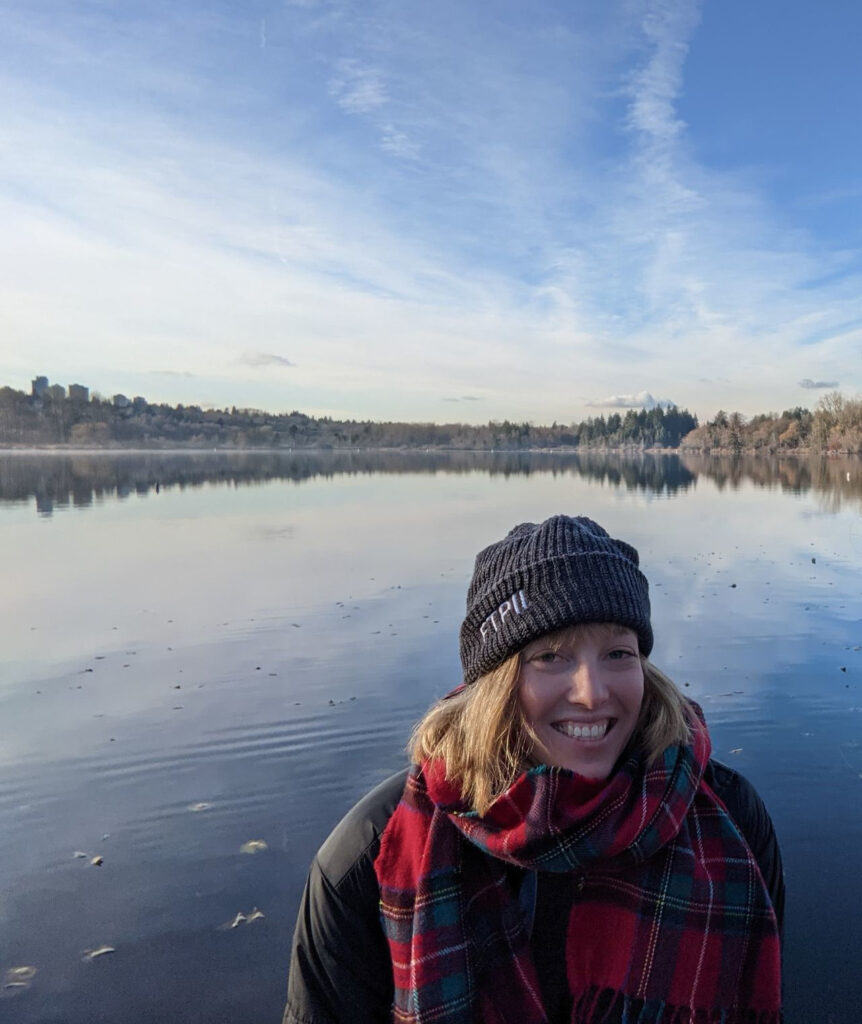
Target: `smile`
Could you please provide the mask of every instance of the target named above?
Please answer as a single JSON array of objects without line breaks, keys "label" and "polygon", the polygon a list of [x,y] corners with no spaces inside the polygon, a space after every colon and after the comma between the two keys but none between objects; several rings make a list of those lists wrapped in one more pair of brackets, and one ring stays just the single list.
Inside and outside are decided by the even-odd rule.
[{"label": "smile", "polygon": [[552,723],[554,729],[567,737],[584,740],[602,740],[614,721],[610,719],[604,719],[598,722],[588,723],[577,723],[570,721],[563,721]]}]

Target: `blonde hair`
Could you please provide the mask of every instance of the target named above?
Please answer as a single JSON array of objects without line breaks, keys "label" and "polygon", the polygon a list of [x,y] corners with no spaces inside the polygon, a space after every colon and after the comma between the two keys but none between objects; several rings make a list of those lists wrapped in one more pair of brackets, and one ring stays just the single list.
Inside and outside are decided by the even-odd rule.
[{"label": "blonde hair", "polygon": [[[445,765],[447,779],[459,781],[463,799],[481,815],[533,763],[531,753],[538,740],[521,707],[518,685],[522,652],[518,652],[491,671],[453,695],[436,702],[414,729],[407,748],[412,761],[441,760]],[[689,705],[674,683],[641,654],[644,677],[644,695],[634,735],[651,764],[671,745],[690,742]],[[546,638],[551,645],[559,647],[568,639],[596,626],[578,624],[551,634]]]}]

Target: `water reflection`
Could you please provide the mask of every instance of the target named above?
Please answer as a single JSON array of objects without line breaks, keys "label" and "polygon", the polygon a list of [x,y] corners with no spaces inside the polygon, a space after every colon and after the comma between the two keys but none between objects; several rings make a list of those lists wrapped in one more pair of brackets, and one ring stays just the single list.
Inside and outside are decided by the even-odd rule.
[{"label": "water reflection", "polygon": [[862,459],[852,456],[842,457],[813,456],[808,458],[748,456],[732,457],[682,456],[679,461],[696,478],[702,475],[714,481],[719,490],[730,488],[735,489],[748,482],[760,487],[773,488],[788,493],[801,494],[813,491],[830,498],[832,509],[837,512],[845,501],[862,498]]},{"label": "water reflection", "polygon": [[47,516],[66,508],[85,509],[108,498],[123,500],[133,494],[144,496],[171,488],[202,487],[206,485],[247,486],[269,481],[303,482],[344,476],[378,474],[460,474],[481,473],[506,478],[539,475],[570,475],[612,487],[670,497],[693,487],[701,476],[713,481],[719,490],[737,488],[747,483],[794,493],[818,492],[824,496],[830,509],[837,511],[846,500],[862,501],[862,461],[857,457],[835,458],[719,457],[648,453],[638,455],[614,453],[439,452],[428,451],[374,452],[180,452],[63,454],[17,453],[0,454],[0,503],[35,503],[37,513]]}]

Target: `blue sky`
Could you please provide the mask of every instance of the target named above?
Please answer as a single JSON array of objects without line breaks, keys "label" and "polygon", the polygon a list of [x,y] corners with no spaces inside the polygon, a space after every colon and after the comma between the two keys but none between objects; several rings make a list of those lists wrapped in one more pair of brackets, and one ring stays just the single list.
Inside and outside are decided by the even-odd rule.
[{"label": "blue sky", "polygon": [[859,132],[861,6],[851,2],[635,0],[479,4],[468,0],[287,0],[235,3],[31,0],[0,6],[5,31],[0,79],[0,382],[27,389],[34,374],[161,401],[244,406],[363,418],[484,421],[493,418],[570,421],[608,409],[667,399],[707,417],[721,407],[751,413],[815,403],[825,389],[862,392],[862,136]]}]

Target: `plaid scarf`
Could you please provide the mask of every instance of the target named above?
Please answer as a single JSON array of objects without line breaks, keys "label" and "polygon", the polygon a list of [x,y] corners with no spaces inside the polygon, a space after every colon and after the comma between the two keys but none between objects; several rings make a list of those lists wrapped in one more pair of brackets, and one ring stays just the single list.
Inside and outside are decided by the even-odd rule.
[{"label": "plaid scarf", "polygon": [[754,857],[723,805],[703,779],[711,747],[705,724],[694,718],[692,745],[671,748],[649,769],[640,754],[632,754],[600,790],[570,771],[542,766],[523,773],[481,818],[462,804],[457,787],[446,780],[441,763],[412,768],[401,801],[383,833],[375,868],[380,886],[382,921],[394,966],[394,1022],[420,1024],[547,1024],[524,915],[506,869],[508,863],[533,871],[578,872],[579,892],[570,909],[565,953],[574,1024],[591,1024],[614,1019],[640,1024],[777,1024],[781,1020],[779,939],[774,911]]}]

